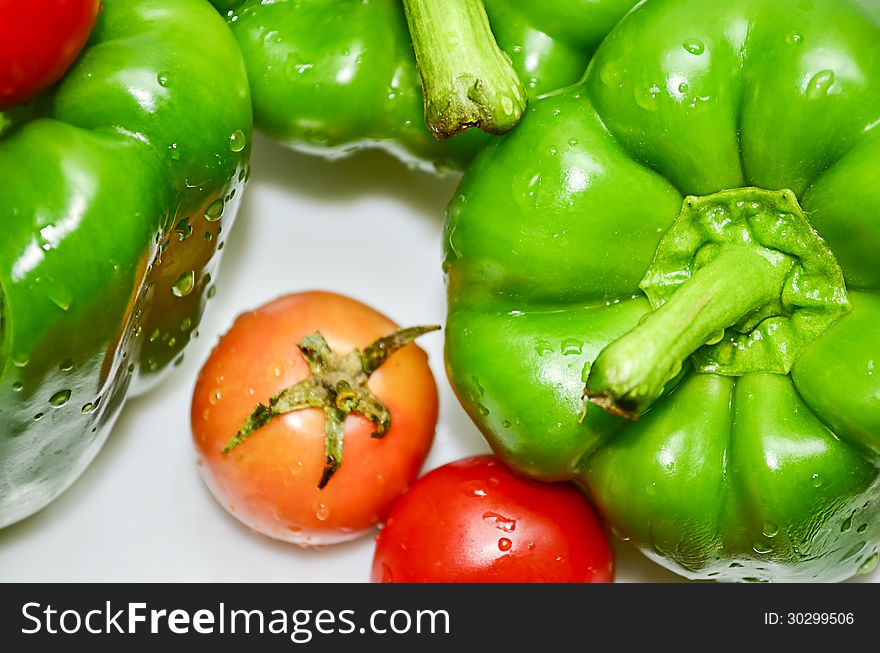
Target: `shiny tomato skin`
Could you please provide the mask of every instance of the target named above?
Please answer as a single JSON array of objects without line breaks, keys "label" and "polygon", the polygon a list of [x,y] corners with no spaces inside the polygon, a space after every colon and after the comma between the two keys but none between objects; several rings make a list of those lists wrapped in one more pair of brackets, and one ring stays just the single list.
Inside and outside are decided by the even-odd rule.
[{"label": "shiny tomato skin", "polygon": [[0,110],[27,102],[61,78],[81,51],[95,23],[101,0],[0,0]]},{"label": "shiny tomato skin", "polygon": [[437,417],[437,388],[424,351],[411,344],[393,354],[370,378],[368,385],[392,413],[391,427],[382,439],[371,438],[375,426],[360,414],[352,413],[345,422],[343,464],[323,489],[318,489],[324,462],[324,415],[320,409],[310,408],[275,418],[227,455],[220,451],[255,406],[278,391],[306,378],[310,372],[296,344],[305,336],[319,330],[335,353],[346,354],[398,329],[397,325],[375,310],[351,298],[324,292],[304,292],[285,296],[238,317],[231,329],[221,338],[200,372],[193,395],[191,425],[200,473],[213,495],[230,513],[252,529],[271,537],[305,546],[328,544],[354,539],[375,527],[416,477],[433,441]]},{"label": "shiny tomato skin", "polygon": [[431,471],[416,482],[393,509],[377,539],[371,577],[373,582],[427,583],[599,583],[612,582],[614,577],[613,551],[602,523],[581,492],[568,483],[544,483],[517,476],[493,456],[478,456],[450,463]]}]

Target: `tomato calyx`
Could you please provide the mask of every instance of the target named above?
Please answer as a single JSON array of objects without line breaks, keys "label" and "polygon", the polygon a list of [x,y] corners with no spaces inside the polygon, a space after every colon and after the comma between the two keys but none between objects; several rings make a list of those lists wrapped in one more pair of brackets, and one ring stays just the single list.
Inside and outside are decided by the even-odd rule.
[{"label": "tomato calyx", "polygon": [[266,404],[261,403],[257,405],[236,433],[223,447],[222,452],[227,454],[240,445],[256,431],[278,416],[307,408],[321,408],[325,416],[325,462],[318,488],[323,489],[342,464],[344,424],[349,413],[357,412],[371,421],[376,427],[370,436],[381,439],[391,427],[391,413],[385,405],[368,387],[368,379],[392,354],[426,333],[439,330],[439,325],[402,328],[376,340],[362,350],[356,348],[341,356],[332,351],[321,333],[316,332],[304,337],[297,345],[310,369],[311,376],[274,394]]}]

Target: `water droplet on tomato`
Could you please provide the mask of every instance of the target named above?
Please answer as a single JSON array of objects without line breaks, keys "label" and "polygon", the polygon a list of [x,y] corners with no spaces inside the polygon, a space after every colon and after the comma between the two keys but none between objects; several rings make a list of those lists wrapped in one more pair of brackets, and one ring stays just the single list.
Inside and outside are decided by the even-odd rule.
[{"label": "water droplet on tomato", "polygon": [[500,538],[498,541],[498,547],[500,551],[505,552],[509,551],[512,547],[512,541],[507,538]]},{"label": "water droplet on tomato", "polygon": [[494,512],[485,512],[482,517],[484,522],[495,527],[496,528],[505,532],[513,532],[516,527],[516,520],[504,516]]},{"label": "water droplet on tomato", "polygon": [[478,481],[473,481],[462,484],[462,489],[466,495],[481,498],[486,497],[487,493],[482,484]]},{"label": "water droplet on tomato", "polygon": [[317,519],[321,521],[326,521],[329,517],[330,512],[329,509],[325,504],[321,503],[315,513]]}]

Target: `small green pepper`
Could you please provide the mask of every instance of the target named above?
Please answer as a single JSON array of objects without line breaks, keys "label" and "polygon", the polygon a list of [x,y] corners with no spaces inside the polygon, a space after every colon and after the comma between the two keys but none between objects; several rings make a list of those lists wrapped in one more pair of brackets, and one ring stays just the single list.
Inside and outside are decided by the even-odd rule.
[{"label": "small green pepper", "polygon": [[[388,150],[410,163],[430,169],[461,169],[489,139],[475,131],[439,143],[425,126],[421,83],[403,5],[398,0],[276,0],[267,4],[258,0],[211,0],[225,14],[244,54],[252,88],[257,127],[295,149],[336,158],[369,146]],[[508,55],[530,97],[572,84],[582,76],[587,60],[607,32],[637,1],[629,0],[486,0],[484,6],[499,46]],[[407,2],[411,5],[421,5],[447,16],[452,24],[442,26],[449,32],[467,33],[473,26],[460,18],[468,13],[455,10],[455,5],[481,5],[480,0],[451,0],[447,3]],[[463,53],[463,57],[481,58],[484,53],[480,47]]]},{"label": "small green pepper", "polygon": [[470,169],[448,211],[445,233],[445,266],[448,282],[447,369],[458,396],[499,455],[524,473],[547,479],[577,479],[617,532],[662,564],[691,579],[837,581],[874,568],[880,548],[880,181],[880,19],[851,0],[761,1],[647,0],[622,20],[595,54],[582,83],[533,103],[516,130],[489,146]]},{"label": "small green pepper", "polygon": [[0,391],[0,528],[36,512],[69,486],[95,456],[121,409],[133,379],[136,392],[156,383],[193,335],[212,287],[220,249],[233,220],[246,179],[252,121],[249,90],[242,57],[227,26],[205,0],[104,0],[98,23],[79,59],[57,85],[31,104],[0,112],[0,173],[7,182],[0,186],[0,210],[5,224],[0,246],[2,333]]}]

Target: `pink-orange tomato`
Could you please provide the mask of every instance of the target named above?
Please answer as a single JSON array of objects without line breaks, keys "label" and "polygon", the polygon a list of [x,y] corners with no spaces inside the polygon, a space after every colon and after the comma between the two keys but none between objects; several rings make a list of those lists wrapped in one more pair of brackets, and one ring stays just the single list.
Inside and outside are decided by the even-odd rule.
[{"label": "pink-orange tomato", "polygon": [[321,409],[309,408],[275,418],[226,455],[220,451],[259,402],[266,403],[271,395],[310,376],[309,369],[297,345],[303,337],[319,331],[338,355],[362,348],[399,327],[377,311],[353,299],[325,292],[306,292],[284,296],[240,317],[220,340],[200,372],[193,395],[191,425],[202,478],[221,505],[247,526],[270,537],[304,545],[331,544],[356,538],[377,525],[418,474],[433,441],[437,417],[437,389],[426,354],[413,343],[391,355],[371,376],[367,385],[391,412],[391,427],[381,440],[370,436],[376,427],[360,414],[351,413],[345,421],[343,463],[324,489],[318,489],[325,460],[324,437],[325,418]]}]

